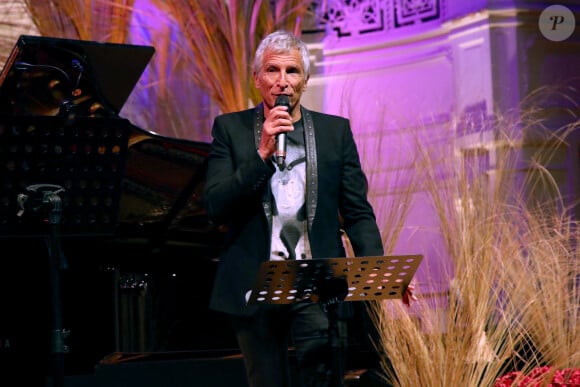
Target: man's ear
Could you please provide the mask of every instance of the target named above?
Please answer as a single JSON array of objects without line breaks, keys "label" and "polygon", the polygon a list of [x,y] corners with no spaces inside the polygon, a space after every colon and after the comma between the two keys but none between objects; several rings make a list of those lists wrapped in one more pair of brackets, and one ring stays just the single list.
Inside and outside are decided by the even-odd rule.
[{"label": "man's ear", "polygon": [[259,85],[260,83],[258,74],[255,72],[253,72],[254,84],[257,89],[259,89]]},{"label": "man's ear", "polygon": [[309,76],[307,76],[305,80],[305,83],[303,88],[303,92],[307,90],[309,78]]}]

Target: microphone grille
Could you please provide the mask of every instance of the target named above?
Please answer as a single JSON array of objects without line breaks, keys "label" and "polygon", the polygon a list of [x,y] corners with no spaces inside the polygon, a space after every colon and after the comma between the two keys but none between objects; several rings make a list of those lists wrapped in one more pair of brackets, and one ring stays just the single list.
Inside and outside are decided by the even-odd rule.
[{"label": "microphone grille", "polygon": [[290,108],[290,100],[288,96],[286,95],[280,95],[276,98],[275,105],[276,106],[286,106],[286,107]]}]

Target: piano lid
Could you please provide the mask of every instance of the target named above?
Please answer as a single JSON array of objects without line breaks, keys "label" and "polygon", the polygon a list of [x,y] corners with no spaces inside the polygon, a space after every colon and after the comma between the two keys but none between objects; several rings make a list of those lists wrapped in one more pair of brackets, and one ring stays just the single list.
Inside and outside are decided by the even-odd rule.
[{"label": "piano lid", "polygon": [[96,114],[115,116],[119,113],[156,50],[151,46],[110,43],[27,35],[20,35],[0,75],[0,114],[17,115],[40,115],[55,116],[61,111],[64,103],[73,102],[79,116],[92,116]]},{"label": "piano lid", "polygon": [[[0,236],[25,234],[31,228],[15,215],[18,209],[15,197],[30,184],[48,183],[64,187],[63,200],[65,204],[62,230],[65,235],[110,235],[112,216],[120,229],[113,232],[123,237],[154,238],[158,244],[174,238],[211,244],[217,228],[209,223],[200,201],[205,177],[205,162],[209,149],[208,143],[170,138],[137,127],[118,117],[119,112],[154,52],[152,47],[127,45],[22,35],[19,39],[0,75],[0,176]],[[93,187],[96,183],[110,181],[112,160],[114,164],[114,176],[120,179],[118,197],[113,182],[108,197]],[[94,184],[85,184],[81,193],[86,200],[80,200],[78,184],[83,183],[87,168]],[[74,105],[74,118],[68,123],[61,112]],[[115,136],[108,135],[114,128],[122,134],[117,142],[109,144]],[[80,218],[86,214],[93,225],[89,228],[78,226],[87,222]],[[91,159],[106,167],[86,165]],[[47,229],[41,226],[36,233],[41,234]],[[107,197],[108,205],[100,204]],[[115,148],[116,155],[108,155]],[[107,219],[99,220],[106,213]]]}]

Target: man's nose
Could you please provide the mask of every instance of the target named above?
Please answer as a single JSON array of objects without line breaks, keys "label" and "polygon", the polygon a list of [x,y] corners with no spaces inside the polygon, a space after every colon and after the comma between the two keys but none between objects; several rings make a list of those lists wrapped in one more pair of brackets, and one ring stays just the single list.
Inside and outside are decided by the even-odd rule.
[{"label": "man's nose", "polygon": [[278,83],[280,88],[285,88],[288,86],[287,75],[285,72],[281,72],[278,78]]}]

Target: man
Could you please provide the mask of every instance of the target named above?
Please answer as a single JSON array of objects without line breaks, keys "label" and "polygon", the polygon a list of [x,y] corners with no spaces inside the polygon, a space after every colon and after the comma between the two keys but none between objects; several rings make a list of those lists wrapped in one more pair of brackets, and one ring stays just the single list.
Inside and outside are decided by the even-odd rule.
[{"label": "man", "polygon": [[[300,373],[299,386],[327,386],[330,380],[331,364],[328,342],[328,316],[318,303],[307,300],[288,305],[247,304],[262,262],[269,260],[325,258],[346,256],[341,236],[341,227],[345,230],[356,256],[383,256],[383,246],[373,210],[367,199],[367,181],[362,169],[349,121],[344,118],[308,110],[299,103],[309,79],[309,52],[304,42],[284,31],[276,31],[263,39],[256,51],[253,67],[255,85],[263,100],[257,107],[216,117],[212,129],[212,148],[209,156],[204,201],[210,219],[229,225],[226,248],[221,257],[210,301],[211,309],[229,314],[244,358],[248,382],[251,387],[277,387],[290,386],[287,346],[291,344],[296,348],[297,368]],[[280,134],[286,134],[286,157],[280,165],[276,164],[277,140]],[[281,96],[288,96],[289,107],[276,102]],[[406,304],[412,296],[410,287],[403,300]]]}]

